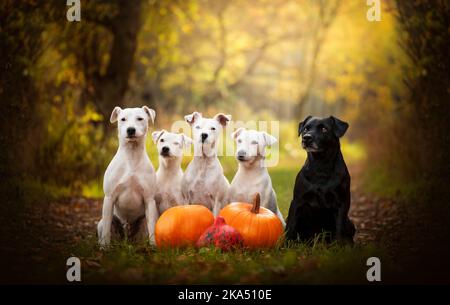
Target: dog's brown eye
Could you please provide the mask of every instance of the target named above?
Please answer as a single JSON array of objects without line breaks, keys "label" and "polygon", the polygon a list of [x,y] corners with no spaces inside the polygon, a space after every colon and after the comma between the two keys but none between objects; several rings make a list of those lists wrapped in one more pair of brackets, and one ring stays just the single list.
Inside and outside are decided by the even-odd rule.
[{"label": "dog's brown eye", "polygon": [[328,129],[324,127],[322,127],[321,131],[324,133],[328,132]]},{"label": "dog's brown eye", "polygon": [[307,125],[304,129],[305,131],[309,131],[310,127],[308,126]]},{"label": "dog's brown eye", "polygon": [[126,118],[122,118],[121,121],[126,121]]},{"label": "dog's brown eye", "polygon": [[211,127],[211,131],[212,129],[213,131],[217,129],[215,127]]},{"label": "dog's brown eye", "polygon": [[164,142],[164,139],[161,139],[160,142]]},{"label": "dog's brown eye", "polygon": [[138,121],[142,121],[144,119],[142,117],[138,117],[137,119]]}]

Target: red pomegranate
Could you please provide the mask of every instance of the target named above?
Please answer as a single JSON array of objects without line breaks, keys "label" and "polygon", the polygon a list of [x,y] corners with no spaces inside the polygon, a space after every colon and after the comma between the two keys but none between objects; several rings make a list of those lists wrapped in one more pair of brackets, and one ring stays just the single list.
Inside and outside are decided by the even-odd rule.
[{"label": "red pomegranate", "polygon": [[239,232],[232,227],[226,224],[224,218],[218,215],[215,220],[213,225],[206,229],[206,231],[202,234],[197,242],[197,246],[200,247],[211,245],[215,246],[222,249],[223,251],[227,251],[235,247],[243,246],[243,239]]}]

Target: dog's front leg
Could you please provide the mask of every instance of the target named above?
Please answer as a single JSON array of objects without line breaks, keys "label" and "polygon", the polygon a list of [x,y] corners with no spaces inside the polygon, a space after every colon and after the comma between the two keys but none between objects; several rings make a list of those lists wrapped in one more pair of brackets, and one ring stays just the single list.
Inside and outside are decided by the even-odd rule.
[{"label": "dog's front leg", "polygon": [[188,205],[192,203],[192,192],[190,189],[190,182],[189,182],[183,177],[181,189],[182,196],[183,200],[183,204]]},{"label": "dog's front leg", "polygon": [[294,199],[291,202],[288,215],[286,222],[285,233],[286,231],[286,239],[288,240],[297,241],[299,237],[299,234],[303,234],[303,232],[300,232],[298,226],[299,222],[301,221],[300,206],[301,203]]},{"label": "dog's front leg", "polygon": [[213,214],[215,218],[219,213],[221,209],[221,203],[218,196],[217,195],[214,199]]},{"label": "dog's front leg", "polygon": [[336,217],[336,239],[338,242],[342,242],[343,240],[343,232],[344,220],[346,216],[346,212],[344,207],[340,207],[337,212]]},{"label": "dog's front leg", "polygon": [[150,243],[150,244],[155,245],[155,238],[154,234],[155,230],[155,225],[158,217],[158,213],[155,201],[153,196],[149,196],[144,200],[145,206],[145,216],[147,223],[148,232],[148,236]]},{"label": "dog's front leg", "polygon": [[102,227],[101,231],[99,235],[99,244],[103,247],[109,245],[111,240],[111,227],[114,201],[111,195],[107,195],[104,199],[102,211]]},{"label": "dog's front leg", "polygon": [[213,208],[213,215],[216,217],[220,212],[223,206],[227,201],[228,195],[228,189],[224,191],[216,194],[215,196],[211,194],[209,195],[214,199]]}]

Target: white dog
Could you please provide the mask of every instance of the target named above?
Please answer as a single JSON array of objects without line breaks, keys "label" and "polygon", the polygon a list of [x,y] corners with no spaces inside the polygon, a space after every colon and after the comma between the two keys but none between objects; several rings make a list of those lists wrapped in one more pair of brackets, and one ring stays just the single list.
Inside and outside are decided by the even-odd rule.
[{"label": "white dog", "polygon": [[183,175],[181,167],[181,163],[183,155],[183,148],[190,146],[192,143],[192,139],[182,134],[173,133],[163,130],[153,132],[152,137],[154,142],[157,146],[159,157],[159,166],[156,173],[157,187],[155,199],[160,215],[168,208],[185,203],[181,191],[181,186]]},{"label": "white dog", "polygon": [[212,118],[202,118],[201,113],[196,112],[185,116],[185,120],[191,125],[193,134],[194,148],[194,158],[189,164],[183,177],[182,188],[183,196],[186,202],[190,204],[202,204],[211,210],[216,216],[227,201],[227,195],[229,183],[223,173],[223,169],[217,157],[217,143],[222,130],[231,119],[231,115],[218,114]]},{"label": "white dog", "polygon": [[270,146],[276,143],[277,139],[271,135],[265,132],[261,132],[253,130],[247,130],[244,128],[240,128],[231,134],[237,145],[236,152],[236,157],[239,162],[238,170],[231,183],[228,197],[231,202],[251,202],[252,196],[256,193],[260,193],[261,202],[261,206],[267,208],[276,214],[279,218],[285,227],[285,221],[277,205],[276,195],[272,187],[272,183],[267,169],[264,165],[265,153],[265,147]]},{"label": "white dog", "polygon": [[151,243],[154,244],[154,228],[158,215],[154,199],[156,178],[152,164],[146,152],[145,143],[149,121],[153,123],[156,115],[154,110],[145,106],[141,108],[128,108],[123,110],[119,107],[115,107],[110,118],[110,123],[118,122],[119,149],[105,172],[103,185],[105,194],[102,213],[102,218],[98,224],[98,231],[99,243],[104,246],[109,244],[113,233],[114,238],[125,235],[133,239],[149,238]]}]

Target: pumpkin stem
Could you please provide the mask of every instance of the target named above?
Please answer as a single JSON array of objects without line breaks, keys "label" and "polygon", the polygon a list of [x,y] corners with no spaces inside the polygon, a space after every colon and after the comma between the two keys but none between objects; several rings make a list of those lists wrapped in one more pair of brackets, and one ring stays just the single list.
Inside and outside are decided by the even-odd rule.
[{"label": "pumpkin stem", "polygon": [[260,205],[260,195],[259,193],[255,193],[252,200],[253,206],[251,212],[257,214],[259,213]]}]

